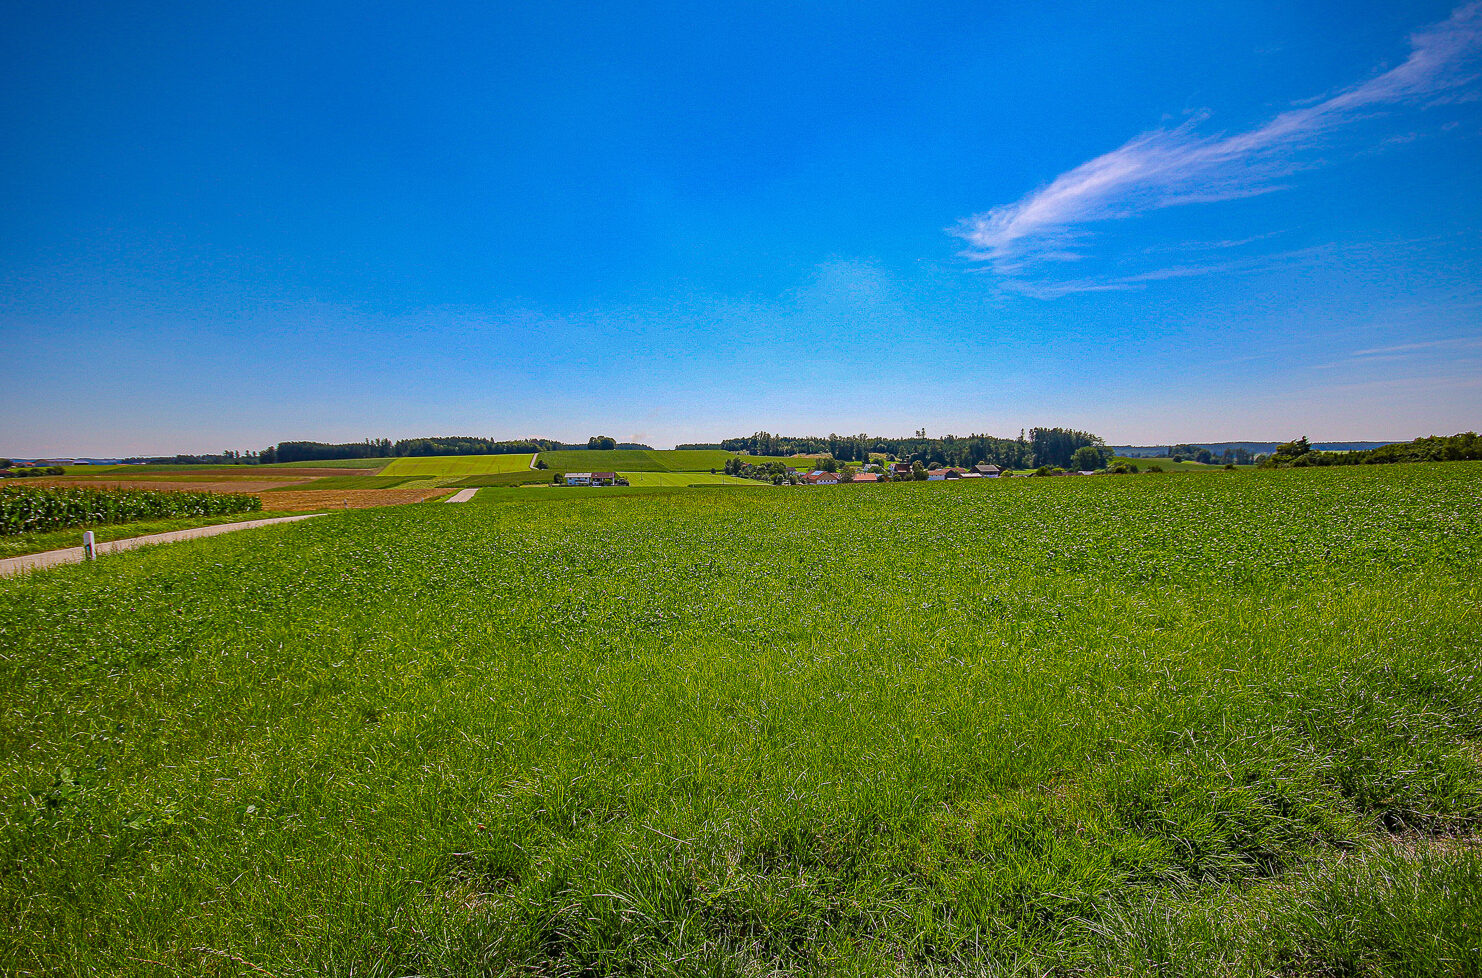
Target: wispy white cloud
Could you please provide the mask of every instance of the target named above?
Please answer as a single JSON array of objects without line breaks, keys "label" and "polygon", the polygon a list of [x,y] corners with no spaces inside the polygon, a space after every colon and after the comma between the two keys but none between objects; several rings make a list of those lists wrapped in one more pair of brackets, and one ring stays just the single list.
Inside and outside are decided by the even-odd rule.
[{"label": "wispy white cloud", "polygon": [[1468,336],[1441,339],[1365,349],[1354,351],[1351,356],[1357,358],[1366,358],[1411,353],[1444,348],[1465,347],[1482,347],[1482,337]]},{"label": "wispy white cloud", "polygon": [[1247,273],[1278,266],[1285,267],[1331,253],[1326,245],[1248,257],[1242,259],[1201,263],[1193,262],[1128,274],[1065,279],[1006,277],[1001,284],[1006,291],[1041,299],[1052,299],[1074,294],[1105,292],[1126,292],[1139,290],[1155,282],[1198,277],[1221,273]]},{"label": "wispy white cloud", "polygon": [[[1327,133],[1362,114],[1384,107],[1457,96],[1459,89],[1474,80],[1473,65],[1482,46],[1482,0],[1458,7],[1447,20],[1412,34],[1410,56],[1398,66],[1339,93],[1283,112],[1255,129],[1236,134],[1200,135],[1196,130],[1206,117],[1197,117],[1176,128],[1145,133],[1110,152],[1073,168],[1024,198],[963,220],[953,232],[967,242],[966,258],[986,262],[997,273],[1007,277],[1082,258],[1092,223],[1128,218],[1159,208],[1248,197],[1281,189],[1279,181],[1298,170],[1297,151],[1310,147]],[[1142,281],[1201,273],[1185,269],[1169,269],[1102,283],[1104,288],[1133,287]],[[1059,294],[1087,290],[1059,282]]]}]

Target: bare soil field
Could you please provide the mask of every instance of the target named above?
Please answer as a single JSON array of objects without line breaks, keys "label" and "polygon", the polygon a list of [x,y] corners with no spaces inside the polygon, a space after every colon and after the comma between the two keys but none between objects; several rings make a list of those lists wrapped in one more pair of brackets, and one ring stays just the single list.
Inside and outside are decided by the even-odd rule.
[{"label": "bare soil field", "polygon": [[333,490],[279,491],[265,497],[265,506],[275,511],[297,511],[371,508],[416,503],[450,494],[449,488],[399,488],[372,490]]}]

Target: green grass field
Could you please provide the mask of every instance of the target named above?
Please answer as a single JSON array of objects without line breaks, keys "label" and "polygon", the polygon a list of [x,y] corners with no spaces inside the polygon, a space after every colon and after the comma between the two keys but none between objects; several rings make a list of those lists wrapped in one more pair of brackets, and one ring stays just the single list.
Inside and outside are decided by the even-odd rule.
[{"label": "green grass field", "polygon": [[367,458],[365,459],[353,459],[318,461],[308,461],[284,463],[279,463],[273,467],[282,468],[325,468],[368,469],[379,470],[396,459],[388,458]]},{"label": "green grass field", "polygon": [[458,488],[481,487],[508,487],[529,484],[550,484],[555,475],[562,474],[559,470],[547,469],[527,470],[488,475],[448,478],[442,481],[442,485]]},{"label": "green grass field", "polygon": [[750,487],[772,487],[767,483],[722,474],[712,475],[707,471],[702,472],[628,472],[620,473],[635,487],[659,486],[668,487],[683,487],[699,485],[708,485]]},{"label": "green grass field", "polygon": [[411,475],[393,476],[375,475],[377,476],[329,476],[276,489],[264,490],[270,492],[280,491],[295,492],[316,490],[367,489],[379,489],[394,488],[423,480],[419,477]]},{"label": "green grass field", "polygon": [[594,511],[589,508],[594,504],[601,505],[605,500],[623,508],[627,503],[618,501],[636,498],[667,498],[692,492],[713,492],[722,487],[714,486],[691,489],[687,487],[657,486],[572,487],[549,485],[538,485],[506,488],[498,492],[479,493],[472,502],[485,504],[535,502],[562,504],[577,503],[583,505],[582,514],[587,515]]},{"label": "green grass field", "polygon": [[[733,453],[717,450],[656,450],[616,449],[612,450],[577,450],[540,453],[539,457],[553,469],[565,471],[678,472],[708,472],[712,468],[722,473],[727,460],[737,456]],[[810,464],[805,460],[745,456],[749,462],[780,461],[800,467]]]},{"label": "green grass field", "polygon": [[483,475],[514,472],[528,470],[533,456],[529,454],[512,454],[508,455],[481,455],[410,457],[396,459],[379,472],[383,476],[407,476],[430,477]]},{"label": "green grass field", "polygon": [[[1187,460],[1175,462],[1169,457],[1126,458],[1122,457],[1114,457],[1113,464],[1123,462],[1137,466],[1140,471],[1146,471],[1150,465],[1157,465],[1161,467],[1167,472],[1217,472],[1228,471],[1223,468],[1223,463],[1213,464],[1204,464]],[[1250,471],[1253,466],[1241,466],[1237,468]]]},{"label": "green grass field", "polygon": [[368,510],[108,558],[0,583],[0,974],[237,975],[1413,976],[1482,974],[1482,577],[1482,462],[1229,473],[1223,478],[1017,479],[803,491],[513,489],[480,493],[473,503]]},{"label": "green grass field", "polygon": [[[632,486],[652,486],[685,487],[697,485],[761,486],[759,482],[721,475],[710,475],[707,471],[674,473],[662,472],[622,472],[623,477],[628,478]],[[480,487],[506,487],[552,483],[554,477],[566,473],[561,469],[549,469],[457,478],[449,478],[440,484],[457,488]]]}]

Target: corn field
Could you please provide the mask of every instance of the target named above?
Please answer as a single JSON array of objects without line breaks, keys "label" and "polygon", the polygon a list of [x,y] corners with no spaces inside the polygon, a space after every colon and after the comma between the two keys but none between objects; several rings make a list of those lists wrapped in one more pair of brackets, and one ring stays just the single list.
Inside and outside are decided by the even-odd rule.
[{"label": "corn field", "polygon": [[223,515],[261,510],[261,501],[257,496],[241,493],[220,493],[200,491],[167,491],[7,486],[0,486],[0,536],[54,530],[86,525],[126,523],[158,518]]}]

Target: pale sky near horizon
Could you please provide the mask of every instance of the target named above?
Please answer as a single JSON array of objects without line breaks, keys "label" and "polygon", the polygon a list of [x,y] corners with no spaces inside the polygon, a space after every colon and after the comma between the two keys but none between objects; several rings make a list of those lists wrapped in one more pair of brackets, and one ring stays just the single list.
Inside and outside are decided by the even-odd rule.
[{"label": "pale sky near horizon", "polygon": [[752,433],[999,434],[1041,424],[1090,429],[1114,444],[1276,439],[1389,440],[1477,429],[1482,412],[1482,3],[1248,2],[1215,5],[1127,1],[1054,4],[854,3],[439,5],[429,10],[351,3],[32,5],[14,10],[0,42],[0,456],[119,455],[259,449],[278,441],[458,434],[583,440],[595,433],[662,446]]}]

